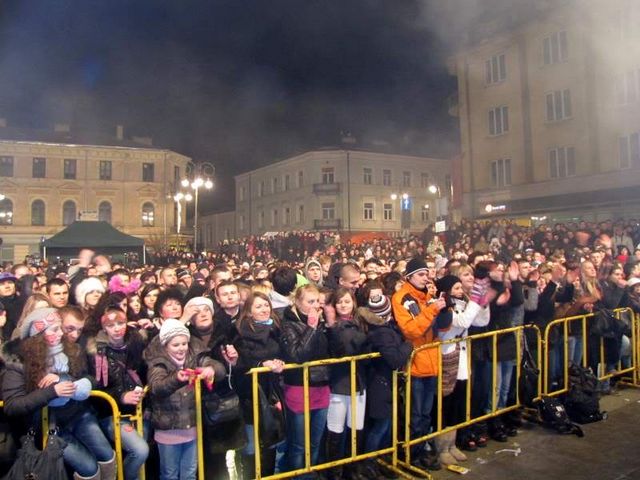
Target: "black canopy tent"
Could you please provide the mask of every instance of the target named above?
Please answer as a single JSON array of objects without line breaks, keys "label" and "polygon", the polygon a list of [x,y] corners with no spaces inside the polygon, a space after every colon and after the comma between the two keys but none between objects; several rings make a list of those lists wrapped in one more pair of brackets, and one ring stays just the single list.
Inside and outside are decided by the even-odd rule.
[{"label": "black canopy tent", "polygon": [[54,257],[68,258],[76,257],[82,248],[89,248],[101,254],[116,256],[124,256],[124,254],[137,253],[144,263],[146,262],[144,244],[144,240],[121,232],[105,221],[75,221],[62,231],[43,242],[43,258]]}]

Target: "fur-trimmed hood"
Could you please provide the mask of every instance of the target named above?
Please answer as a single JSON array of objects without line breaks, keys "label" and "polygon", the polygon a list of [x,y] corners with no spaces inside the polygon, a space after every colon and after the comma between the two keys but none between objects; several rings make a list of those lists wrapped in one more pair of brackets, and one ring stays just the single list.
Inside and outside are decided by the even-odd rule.
[{"label": "fur-trimmed hood", "polygon": [[356,318],[363,323],[370,325],[377,326],[384,325],[387,323],[384,318],[372,312],[369,308],[365,307],[358,307],[356,311]]}]

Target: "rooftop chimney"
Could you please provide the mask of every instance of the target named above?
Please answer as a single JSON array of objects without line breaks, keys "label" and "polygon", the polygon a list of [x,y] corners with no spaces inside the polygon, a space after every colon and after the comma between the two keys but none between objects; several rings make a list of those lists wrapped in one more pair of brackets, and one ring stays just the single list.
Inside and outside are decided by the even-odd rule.
[{"label": "rooftop chimney", "polygon": [[63,133],[62,132],[66,133],[70,132],[70,126],[69,124],[61,123],[55,123],[54,126],[54,131]]},{"label": "rooftop chimney", "polygon": [[6,118],[0,118],[0,128],[6,128],[7,126],[7,122]]},{"label": "rooftop chimney", "polygon": [[116,136],[117,140],[122,141],[124,138],[124,129],[123,125],[117,125],[116,128]]}]

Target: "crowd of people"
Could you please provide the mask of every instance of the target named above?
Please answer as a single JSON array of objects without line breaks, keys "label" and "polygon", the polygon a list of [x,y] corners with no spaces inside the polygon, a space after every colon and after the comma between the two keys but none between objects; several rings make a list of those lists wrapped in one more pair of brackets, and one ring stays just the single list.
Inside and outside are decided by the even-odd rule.
[{"label": "crowd of people", "polygon": [[[262,475],[301,469],[305,463],[303,370],[285,368],[288,364],[378,352],[380,357],[357,363],[354,404],[351,397],[352,388],[349,362],[309,368],[310,447],[312,464],[344,458],[354,429],[358,453],[377,451],[391,446],[392,373],[405,367],[416,349],[406,375],[411,384],[410,438],[428,435],[433,427],[436,409],[442,410],[443,426],[455,426],[466,421],[466,389],[471,389],[473,419],[515,403],[515,370],[519,349],[516,334],[498,335],[496,360],[490,340],[474,340],[469,359],[466,336],[529,324],[544,328],[554,319],[626,306],[640,312],[640,229],[635,221],[564,224],[534,228],[498,221],[486,224],[464,222],[439,235],[429,228],[421,237],[373,239],[358,243],[342,240],[338,234],[301,232],[227,242],[205,255],[171,253],[155,256],[156,265],[123,266],[85,248],[73,266],[9,264],[0,275],[1,374],[5,416],[16,438],[40,424],[40,410],[48,405],[50,420],[65,441],[64,460],[70,474],[79,479],[114,479],[115,467],[113,412],[89,393],[101,389],[114,398],[123,414],[134,413],[141,402],[145,413],[143,435],[125,418],[119,427],[124,455],[124,478],[135,479],[142,464],[163,479],[194,479],[196,475],[196,421],[194,379],[201,379],[207,420],[203,437],[207,478],[224,478],[230,470],[253,479],[256,449],[260,451]],[[521,420],[516,410],[412,446],[411,462],[419,468],[432,470],[466,461],[466,453],[517,435]],[[563,383],[564,341],[569,343],[569,361],[580,365],[587,344],[588,364],[595,372],[612,372],[630,363],[630,332],[622,328],[604,340],[605,362],[598,356],[600,338],[572,323],[567,339],[559,328],[549,338],[549,383],[559,385]],[[367,460],[323,471],[329,480],[394,477],[375,461]],[[255,398],[249,371],[259,365],[269,370],[259,377],[259,398]],[[254,439],[253,406],[257,401],[268,409],[260,413],[259,443]],[[439,349],[418,347],[450,338],[462,340]],[[436,406],[438,377],[442,377],[443,403]],[[235,452],[235,464],[228,464],[229,451]],[[317,478],[317,474],[304,474],[295,478]],[[493,361],[497,361],[497,376],[493,378]]]}]

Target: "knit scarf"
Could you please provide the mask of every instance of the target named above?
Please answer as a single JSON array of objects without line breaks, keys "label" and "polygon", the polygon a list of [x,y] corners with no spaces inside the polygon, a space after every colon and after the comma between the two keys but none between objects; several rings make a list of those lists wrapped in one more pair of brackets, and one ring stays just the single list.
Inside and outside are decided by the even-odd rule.
[{"label": "knit scarf", "polygon": [[61,374],[65,374],[69,372],[69,361],[67,355],[63,351],[63,344],[61,343],[57,345],[52,347],[48,347],[48,351],[49,361],[51,368],[52,373]]}]

